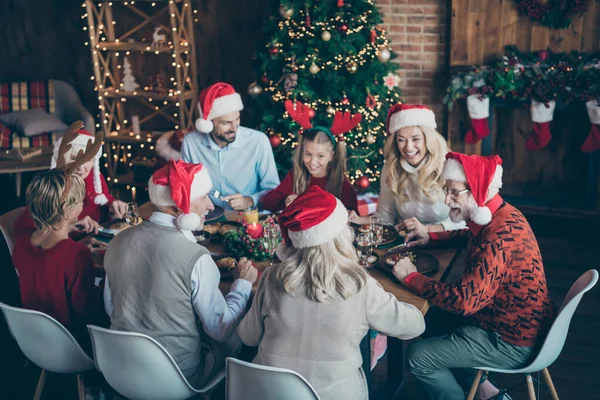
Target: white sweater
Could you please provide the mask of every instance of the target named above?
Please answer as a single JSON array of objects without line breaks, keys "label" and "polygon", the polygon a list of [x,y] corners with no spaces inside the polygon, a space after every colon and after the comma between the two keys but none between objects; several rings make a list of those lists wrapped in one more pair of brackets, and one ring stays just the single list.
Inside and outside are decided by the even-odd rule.
[{"label": "white sweater", "polygon": [[442,224],[445,230],[451,230],[462,229],[466,227],[465,222],[455,223],[449,219],[449,208],[444,202],[445,197],[441,188],[435,190],[433,198],[428,198],[420,187],[417,181],[419,167],[413,167],[402,158],[400,162],[402,167],[408,174],[408,179],[407,184],[404,190],[405,200],[402,200],[392,192],[385,178],[386,174],[386,168],[385,164],[382,171],[381,188],[380,196],[378,202],[377,213],[383,220],[387,224],[396,224],[406,219],[414,217],[424,225],[437,224]]}]

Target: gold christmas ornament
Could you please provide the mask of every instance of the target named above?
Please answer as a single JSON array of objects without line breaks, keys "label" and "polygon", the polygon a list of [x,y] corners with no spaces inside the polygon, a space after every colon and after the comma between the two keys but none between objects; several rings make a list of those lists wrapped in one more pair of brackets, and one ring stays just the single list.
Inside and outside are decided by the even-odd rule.
[{"label": "gold christmas ornament", "polygon": [[336,111],[335,110],[332,106],[328,106],[326,109],[327,114],[331,115],[335,114]]},{"label": "gold christmas ornament", "polygon": [[251,83],[248,88],[248,94],[252,97],[254,98],[260,95],[263,91],[263,90],[262,86],[261,86],[255,82],[253,83]]},{"label": "gold christmas ornament", "polygon": [[375,137],[371,134],[370,133],[366,136],[366,140],[367,144],[371,145],[371,144],[375,143]]},{"label": "gold christmas ornament", "polygon": [[391,54],[389,49],[385,47],[381,47],[380,46],[378,55],[377,57],[379,61],[384,63],[390,60],[391,56]]},{"label": "gold christmas ornament", "polygon": [[351,61],[346,64],[346,69],[347,69],[349,73],[353,74],[357,72],[358,68],[358,66],[356,62],[355,61]]},{"label": "gold christmas ornament", "polygon": [[331,38],[331,33],[329,31],[325,30],[326,31],[323,31],[321,36],[322,40],[326,42],[330,40]]},{"label": "gold christmas ornament", "polygon": [[319,66],[318,66],[314,63],[312,63],[309,68],[309,72],[314,75],[316,75],[320,70]]},{"label": "gold christmas ornament", "polygon": [[279,12],[282,18],[283,18],[287,19],[292,17],[294,13],[294,9],[291,7],[285,5],[281,5],[279,8]]}]

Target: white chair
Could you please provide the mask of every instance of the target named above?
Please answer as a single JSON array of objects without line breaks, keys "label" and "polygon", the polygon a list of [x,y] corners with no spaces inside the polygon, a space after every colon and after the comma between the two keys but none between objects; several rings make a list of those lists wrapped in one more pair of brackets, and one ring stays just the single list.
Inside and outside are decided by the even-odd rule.
[{"label": "white chair", "polygon": [[15,244],[14,239],[14,226],[15,222],[19,216],[23,213],[25,207],[19,207],[8,212],[0,216],[0,229],[8,246],[11,256]]},{"label": "white chair", "polygon": [[88,326],[92,341],[95,362],[97,367],[111,387],[124,396],[132,400],[183,400],[199,394],[205,399],[210,399],[210,392],[225,376],[224,368],[216,374],[202,388],[196,389],[190,385],[171,356],[156,340],[144,334],[106,329],[91,325]]},{"label": "white chair", "polygon": [[312,386],[299,374],[291,370],[259,365],[246,362],[233,358],[226,358],[226,400],[245,400],[249,399],[276,400],[284,399],[289,400],[319,400],[319,397]]},{"label": "white chair", "polygon": [[490,367],[477,367],[478,371],[473,381],[467,400],[473,400],[483,372],[494,372],[510,374],[517,374],[522,373],[526,375],[526,380],[530,400],[536,400],[535,390],[531,373],[541,371],[546,384],[553,400],[559,400],[557,392],[554,386],[547,367],[551,365],[559,356],[564,346],[572,317],[584,293],[590,290],[597,283],[599,275],[597,270],[589,270],[582,275],[572,286],[564,300],[557,317],[553,323],[536,358],[527,366],[523,368],[515,370],[502,369]]},{"label": "white chair", "polygon": [[5,317],[11,333],[22,351],[28,359],[42,369],[33,400],[41,399],[46,378],[46,371],[64,374],[77,374],[79,400],[85,400],[84,380],[81,373],[94,369],[94,362],[83,350],[67,329],[52,317],[40,312],[12,307],[0,302],[0,306]]}]

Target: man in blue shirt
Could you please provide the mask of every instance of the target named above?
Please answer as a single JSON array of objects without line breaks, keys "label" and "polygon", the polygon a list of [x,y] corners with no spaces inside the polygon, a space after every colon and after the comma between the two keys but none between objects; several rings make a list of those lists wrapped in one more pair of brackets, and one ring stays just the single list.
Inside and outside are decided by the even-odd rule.
[{"label": "man in blue shirt", "polygon": [[184,137],[181,152],[182,159],[189,163],[202,163],[208,169],[215,190],[219,191],[223,198],[216,198],[211,195],[211,199],[215,205],[228,209],[243,210],[258,206],[261,197],[267,192],[277,187],[280,183],[270,142],[264,133],[240,126],[240,112],[244,107],[240,96],[231,85],[224,83],[216,83],[201,91],[198,106],[201,116],[196,122],[197,132],[191,132]]}]

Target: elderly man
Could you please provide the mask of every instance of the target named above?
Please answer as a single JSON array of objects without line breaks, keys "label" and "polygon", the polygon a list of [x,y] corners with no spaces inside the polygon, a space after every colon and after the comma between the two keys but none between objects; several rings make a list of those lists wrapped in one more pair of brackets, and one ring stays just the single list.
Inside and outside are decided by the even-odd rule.
[{"label": "elderly man", "polygon": [[213,203],[226,209],[243,210],[258,206],[262,196],[280,184],[272,150],[267,136],[261,132],[240,126],[240,112],[243,108],[241,97],[230,84],[217,83],[204,89],[200,94],[198,106],[201,118],[196,121],[196,127],[199,132],[191,132],[184,137],[181,153],[183,161],[194,163],[203,163],[208,169],[215,187],[225,198],[221,199],[211,196]]},{"label": "elderly man", "polygon": [[[454,222],[467,221],[468,230],[432,233],[421,238],[417,232],[409,232],[409,246],[422,245],[435,241],[450,240],[466,242],[469,264],[460,281],[451,284],[438,282],[418,273],[408,258],[401,260],[396,277],[415,293],[426,298],[435,306],[463,317],[463,326],[441,337],[433,337],[417,342],[409,349],[408,360],[410,371],[425,387],[432,399],[465,400],[463,389],[469,388],[475,370],[469,368],[488,365],[498,368],[521,368],[533,359],[556,315],[556,310],[549,297],[541,256],[536,239],[527,221],[521,212],[503,200],[498,193],[502,178],[501,158],[497,156],[486,157],[449,153],[441,176],[445,181],[446,204],[451,208],[450,217]],[[486,380],[478,387],[477,398],[486,399],[499,395],[499,390]],[[462,389],[457,380],[461,381]]]},{"label": "elderly man", "polygon": [[228,295],[223,297],[219,289],[220,274],[207,249],[197,244],[191,231],[202,228],[205,215],[214,208],[207,195],[212,185],[208,172],[201,164],[189,164],[182,161],[171,161],[168,165],[156,171],[149,181],[149,197],[156,210],[148,221],[119,233],[110,243],[104,261],[107,278],[105,285],[105,308],[111,319],[111,329],[143,333],[152,337],[164,346],[192,385],[198,388],[223,365],[225,357],[233,355],[241,343],[235,332],[244,312],[257,271],[248,260],[242,259],[236,268],[240,278],[234,282]]}]

